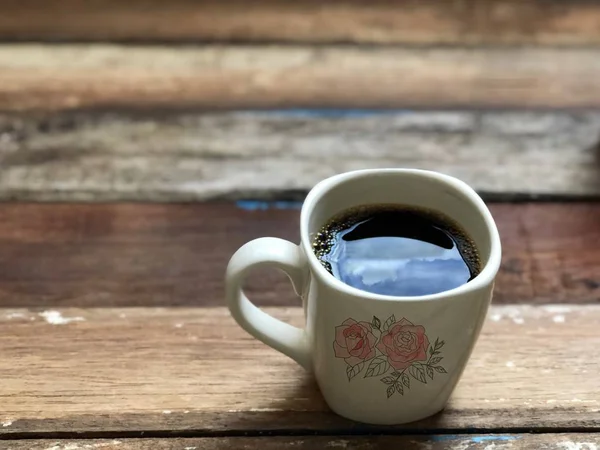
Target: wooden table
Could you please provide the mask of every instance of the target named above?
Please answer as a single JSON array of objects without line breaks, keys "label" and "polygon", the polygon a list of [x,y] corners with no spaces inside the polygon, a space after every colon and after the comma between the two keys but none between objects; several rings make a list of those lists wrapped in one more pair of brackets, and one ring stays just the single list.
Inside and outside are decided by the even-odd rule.
[{"label": "wooden table", "polygon": [[[597,450],[600,446],[600,14],[600,6],[588,1],[511,0],[408,2],[402,8],[386,0],[338,2],[267,0],[253,2],[176,0],[167,3],[148,0],[118,1],[22,0],[13,2],[0,13],[0,355],[0,449],[78,450],[87,449],[282,449],[540,449]],[[329,411],[310,375],[286,358],[248,336],[233,322],[223,304],[223,274],[229,257],[243,242],[266,235],[298,241],[299,206],[307,190],[320,179],[345,170],[384,166],[429,168],[463,178],[484,196],[499,226],[504,254],[493,303],[475,352],[445,412],[420,422],[396,427],[369,426],[344,420]],[[279,318],[300,325],[301,309],[284,274],[259,270],[246,286],[251,298]]]},{"label": "wooden table", "polygon": [[[290,360],[249,337],[233,322],[223,304],[222,278],[227,259],[238,245],[257,236],[271,235],[298,240],[296,203],[223,202],[206,204],[5,204],[0,207],[0,290],[3,308],[0,313],[2,396],[0,448],[224,448],[280,448],[285,444],[305,448],[345,447],[350,448],[483,448],[490,444],[527,448],[588,448],[599,442],[600,404],[597,349],[600,344],[600,307],[597,302],[600,283],[600,203],[554,203],[490,204],[504,241],[504,263],[498,279],[497,295],[476,350],[446,412],[421,422],[399,427],[368,426],[344,420],[329,411],[311,377]],[[285,321],[301,324],[301,311],[284,276],[266,271],[254,277],[248,289],[257,302]]]}]

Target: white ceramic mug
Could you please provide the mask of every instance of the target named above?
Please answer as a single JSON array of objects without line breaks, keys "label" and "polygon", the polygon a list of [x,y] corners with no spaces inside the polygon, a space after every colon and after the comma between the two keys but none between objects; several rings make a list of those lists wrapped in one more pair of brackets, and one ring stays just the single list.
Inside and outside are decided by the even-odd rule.
[{"label": "white ceramic mug", "polygon": [[[501,258],[501,246],[498,231],[489,210],[475,191],[462,181],[434,172],[409,169],[375,169],[345,173],[322,181],[311,190],[302,207],[300,223],[301,241],[299,246],[278,238],[260,238],[245,244],[231,257],[226,274],[226,295],[231,314],[244,329],[259,340],[290,357],[314,374],[326,402],[336,413],[354,420],[376,424],[398,424],[415,421],[437,413],[444,408],[466,365],[486,316]],[[333,215],[353,206],[379,203],[394,203],[424,207],[442,212],[459,223],[476,244],[482,261],[482,271],[471,281],[454,289],[431,295],[412,297],[395,297],[366,292],[347,285],[330,274],[321,264],[312,251],[311,238]],[[302,298],[306,319],[304,329],[292,326],[270,316],[252,304],[243,293],[242,285],[250,270],[260,266],[271,266],[283,270],[290,278],[297,294]]]}]

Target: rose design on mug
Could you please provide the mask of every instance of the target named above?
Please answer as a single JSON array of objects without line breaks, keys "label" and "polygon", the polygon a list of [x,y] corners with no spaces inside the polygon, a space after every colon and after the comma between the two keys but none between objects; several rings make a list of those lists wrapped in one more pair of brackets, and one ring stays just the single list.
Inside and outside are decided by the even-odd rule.
[{"label": "rose design on mug", "polygon": [[387,398],[391,397],[395,393],[404,394],[404,389],[410,389],[410,377],[427,385],[427,378],[433,379],[435,373],[447,373],[445,369],[439,364],[443,358],[440,351],[446,342],[436,339],[432,346],[423,325],[415,325],[404,317],[397,322],[392,314],[383,324],[375,315],[370,323],[363,321],[359,322],[351,318],[347,319],[339,326],[335,327],[335,339],[333,343],[335,357],[344,359],[347,365],[346,372],[349,381],[365,370],[363,378],[386,375],[379,380],[387,386]]},{"label": "rose design on mug", "polygon": [[429,347],[429,341],[425,333],[425,328],[422,326],[416,326],[403,317],[400,321],[394,323],[382,337],[377,345],[382,354],[387,356],[389,364],[394,368],[400,370],[405,369],[414,363],[427,360],[427,351]]},{"label": "rose design on mug", "polygon": [[336,332],[334,344],[334,350],[336,358],[344,358],[345,362],[350,366],[354,366],[366,360],[372,359],[375,355],[375,346],[377,339],[372,332],[372,325],[366,322],[357,322],[352,319],[348,319],[336,328]]}]

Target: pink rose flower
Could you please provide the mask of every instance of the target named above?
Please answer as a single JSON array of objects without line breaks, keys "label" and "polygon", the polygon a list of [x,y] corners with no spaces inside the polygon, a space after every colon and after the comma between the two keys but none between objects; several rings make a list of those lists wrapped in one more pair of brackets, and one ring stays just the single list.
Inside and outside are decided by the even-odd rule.
[{"label": "pink rose flower", "polygon": [[364,322],[357,322],[352,319],[348,319],[339,326],[335,328],[335,340],[333,344],[335,356],[339,358],[343,358],[348,365],[353,366],[371,358],[375,357],[375,344],[377,340],[373,334],[371,324]]},{"label": "pink rose flower", "polygon": [[427,360],[427,350],[429,347],[429,341],[425,333],[425,328],[422,326],[416,326],[404,318],[394,323],[382,337],[376,347],[388,358],[389,364],[397,370],[403,370],[410,366],[415,362]]}]

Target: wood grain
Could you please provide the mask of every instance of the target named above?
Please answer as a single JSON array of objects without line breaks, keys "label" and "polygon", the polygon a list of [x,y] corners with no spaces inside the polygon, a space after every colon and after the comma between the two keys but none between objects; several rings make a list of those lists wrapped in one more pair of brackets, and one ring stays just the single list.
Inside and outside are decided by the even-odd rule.
[{"label": "wood grain", "polygon": [[0,114],[0,200],[87,201],[141,200],[182,201],[232,197],[280,197],[296,191],[307,191],[320,180],[336,173],[360,168],[379,167],[417,167],[441,171],[459,177],[480,191],[499,197],[548,195],[600,197],[600,113],[431,111],[427,112],[393,111],[384,112],[355,111],[293,110],[288,111],[218,113],[115,113],[67,112],[56,114]]},{"label": "wood grain", "polygon": [[412,450],[527,450],[535,449],[542,450],[592,450],[600,444],[600,437],[595,433],[555,433],[551,434],[531,434],[439,435],[423,436],[419,435],[405,436],[335,436],[255,437],[142,439],[90,439],[68,440],[34,440],[4,441],[4,450],[81,450],[85,449],[126,450],[150,449],[157,450],[218,450],[223,449],[276,450],[292,447],[299,450],[309,450],[335,448],[350,450],[387,450],[391,449]]},{"label": "wood grain", "polygon": [[583,0],[564,2],[560,1],[534,0],[525,2],[517,0],[455,1],[442,0],[430,2],[406,1],[401,4],[386,0],[377,0],[367,3],[351,0],[333,2],[268,0],[245,2],[235,0],[219,1],[174,0],[167,3],[151,0],[135,0],[124,2],[117,0],[95,0],[83,2],[76,0],[11,0],[4,2],[3,13],[0,17],[0,39],[35,40],[86,41],[104,40],[154,42],[206,41],[331,43],[340,42],[365,43],[456,44],[515,44],[590,45],[600,43],[600,8],[597,3]]},{"label": "wood grain", "polygon": [[[236,249],[249,240],[264,236],[274,236],[298,242],[299,209],[278,209],[295,204],[259,204],[237,204],[224,203],[179,205],[143,204],[0,204],[0,305],[14,307],[99,306],[211,306],[224,304],[223,278],[227,262]],[[600,203],[526,204],[490,204],[499,228],[503,243],[503,262],[497,281],[494,301],[500,303],[597,303],[600,298]],[[278,272],[264,269],[251,278],[248,287],[249,295],[260,305],[300,305],[286,277]]]},{"label": "wood grain", "polygon": [[258,108],[279,107],[448,108],[509,107],[522,108],[545,107],[563,108],[600,107],[600,50],[596,48],[571,48],[567,49],[522,47],[480,48],[356,48],[345,46],[194,46],[173,48],[164,46],[70,45],[0,44],[0,104],[2,110],[55,110],[81,108]]},{"label": "wood grain", "polygon": [[[243,433],[326,433],[330,434],[459,432],[467,428],[472,433],[543,431],[599,431],[600,403],[597,375],[600,361],[595,353],[600,341],[600,305],[559,305],[537,306],[494,306],[467,368],[445,412],[431,418],[401,427],[362,426],[330,413],[313,380],[292,361],[248,336],[230,317],[226,308],[177,308],[65,309],[41,312],[22,309],[3,309],[0,314],[2,353],[0,357],[1,392],[0,434],[5,438],[48,437],[76,438],[79,432],[89,437],[158,437],[166,432],[231,436]],[[303,323],[302,308],[274,308],[266,311],[296,325]]]}]

